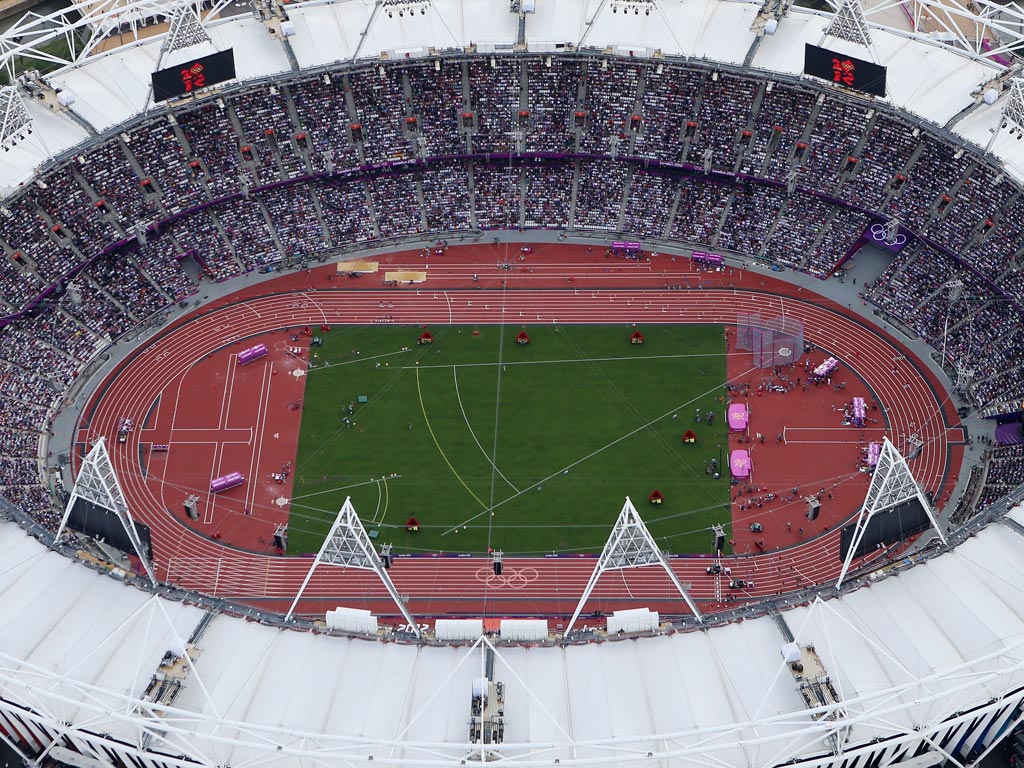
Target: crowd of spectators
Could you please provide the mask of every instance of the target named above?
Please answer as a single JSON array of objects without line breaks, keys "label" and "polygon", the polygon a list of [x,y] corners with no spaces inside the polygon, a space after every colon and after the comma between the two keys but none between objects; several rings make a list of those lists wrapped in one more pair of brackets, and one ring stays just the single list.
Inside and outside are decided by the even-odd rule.
[{"label": "crowd of spectators", "polygon": [[171,237],[150,236],[145,244],[137,243],[122,252],[136,259],[141,269],[174,301],[181,301],[196,292],[197,286],[181,265],[180,259],[181,253]]},{"label": "crowd of spectators", "polygon": [[0,258],[0,307],[6,308],[4,314],[18,310],[43,290],[45,285],[41,278],[31,269],[27,262],[21,263],[15,260],[14,253],[11,258]]},{"label": "crowd of spectators", "polygon": [[[428,232],[442,232],[454,230],[469,230],[472,226],[472,218],[467,168],[462,162],[437,163],[422,175],[421,180],[423,207],[426,218]],[[553,193],[550,189],[544,189],[547,194]]]},{"label": "crowd of spectators", "polygon": [[373,227],[373,218],[367,203],[365,183],[361,181],[343,182],[335,182],[331,181],[313,186],[320,200],[331,239],[335,246],[365,242],[376,237]]},{"label": "crowd of spectators", "polygon": [[[54,383],[45,377],[45,372],[28,369],[22,369],[8,362],[0,361],[0,398],[38,405],[50,405],[58,395],[60,390]],[[13,454],[0,447],[0,455],[34,455],[34,450],[31,454],[17,453]]]},{"label": "crowd of spectators", "polygon": [[26,458],[13,458],[5,456],[0,456],[0,485],[30,485],[38,481],[39,471],[37,460]]},{"label": "crowd of spectators", "polygon": [[314,167],[319,171],[327,170],[328,164],[338,168],[356,167],[360,163],[355,147],[350,138],[350,125],[353,121],[347,113],[346,104],[346,88],[342,74],[331,76],[326,74],[316,78],[301,81],[292,85],[290,91],[302,131],[306,134],[312,149]]},{"label": "crowd of spectators", "polygon": [[[583,104],[585,127],[580,137],[579,145],[581,153],[610,154],[615,144],[620,145],[614,151],[621,153],[631,117],[635,112],[641,67],[639,63],[627,60],[610,61],[603,59],[589,61],[586,66],[585,98]],[[573,95],[570,91],[568,100],[567,108],[571,108]]]},{"label": "crowd of spectators", "polygon": [[[136,324],[138,320],[126,308],[111,297],[106,287],[102,287],[83,274],[69,284],[65,293],[57,299],[56,304],[60,311],[56,316],[62,318],[63,337],[54,340],[55,345],[72,353],[77,359],[85,361],[91,358],[98,348],[106,345]],[[81,334],[83,327],[92,334]]]},{"label": "crowd of spectators", "polygon": [[776,188],[737,188],[734,193],[717,245],[736,252],[759,256],[767,245],[769,236],[783,206],[785,198],[784,192]]},{"label": "crowd of spectators", "polygon": [[785,180],[791,167],[791,158],[808,125],[815,100],[814,92],[772,82],[771,90],[765,86],[754,122],[753,136],[749,154],[750,172],[779,181]]},{"label": "crowd of spectators", "polygon": [[[971,273],[952,260],[921,243],[914,243],[905,248],[900,257],[892,262],[872,285],[866,288],[865,295],[878,307],[923,337],[934,346],[947,326],[948,313],[953,308],[951,300],[958,290],[954,286],[963,282],[962,294],[970,296],[972,288],[984,292],[984,287]],[[958,320],[958,313],[953,315],[954,323]]]},{"label": "crowd of spectators", "polygon": [[210,200],[209,194],[188,163],[184,148],[175,133],[173,124],[166,119],[157,119],[126,134],[132,138],[127,147],[136,159],[145,179],[155,181],[159,191],[147,193],[155,197],[167,213],[174,214]]},{"label": "crowd of spectators", "polygon": [[[30,430],[6,429],[0,429],[0,452],[5,457],[34,458],[38,456],[40,447],[39,443],[40,437],[38,433]],[[51,392],[51,398],[57,393]],[[46,401],[40,399],[40,403]]]},{"label": "crowd of spectators", "polygon": [[[92,260],[76,280],[54,293],[33,317],[0,332],[0,391],[11,404],[16,389],[37,404],[50,386],[66,386],[98,349],[139,321],[197,291],[192,261],[216,281],[289,258],[313,256],[379,239],[478,229],[567,228],[669,238],[768,258],[823,277],[830,274],[872,218],[819,197],[831,194],[891,217],[958,254],[957,260],[921,244],[906,248],[865,296],[946,353],[945,364],[969,371],[971,390],[978,401],[1024,395],[1017,371],[1024,347],[1015,328],[1019,313],[1015,298],[1024,293],[1024,195],[978,156],[887,111],[806,86],[714,71],[696,62],[684,65],[628,58],[521,54],[382,63],[217,97],[184,112],[139,123],[49,171],[2,204],[0,221],[0,304],[6,313],[21,308],[85,260]],[[520,139],[525,152],[575,152],[606,157],[497,160],[432,157],[514,150]],[[23,421],[6,405],[0,436],[24,429],[30,444],[45,427],[45,409],[26,407]],[[713,171],[741,171],[782,183],[796,170],[798,191],[702,173],[707,150]],[[420,159],[414,172],[361,171],[358,165]],[[111,244],[133,235],[139,224],[160,224],[146,239],[99,257]],[[270,189],[262,186],[302,177],[312,170],[336,175]],[[664,169],[646,160],[692,164],[696,169]],[[963,283],[962,298],[952,302],[948,284]]]},{"label": "crowd of spectators", "polygon": [[277,85],[266,88],[252,89],[232,99],[229,106],[237,117],[255,164],[254,172],[259,184],[267,184],[286,178],[294,178],[304,173],[303,162],[291,140],[297,131],[290,118],[284,93]]},{"label": "crowd of spectators", "polygon": [[[984,229],[991,221],[992,225],[987,231],[983,231],[979,240],[966,249],[963,257],[965,261],[990,279],[1002,282],[1009,276],[1011,283],[1015,282],[1012,267],[1016,267],[1024,244],[1024,201],[1018,200],[1006,205],[981,224]],[[1008,285],[1007,295],[1020,295],[1012,292],[1013,288]]]},{"label": "crowd of spectators", "polygon": [[125,153],[125,144],[119,139],[113,139],[86,153],[78,156],[78,171],[98,196],[108,204],[116,216],[130,229],[138,222],[148,222],[156,218],[159,210],[158,197],[154,194],[146,194],[141,184],[142,180],[130,164]]},{"label": "crowd of spectators", "polygon": [[660,72],[656,69],[647,68],[642,104],[641,128],[635,140],[634,151],[639,155],[669,162],[681,162],[685,148],[683,137],[686,123],[695,120],[697,101],[702,91],[705,75],[703,71],[663,65]]},{"label": "crowd of spectators", "polygon": [[[104,320],[114,313],[103,306],[104,299],[96,294],[96,289],[80,280],[70,286],[67,293],[55,305],[44,306],[35,318],[31,328],[39,340],[82,363],[89,361],[105,343],[109,343],[109,337],[103,327]],[[78,310],[74,317],[66,311],[64,307],[78,304],[74,309]]]},{"label": "crowd of spectators", "polygon": [[625,206],[625,222],[623,227],[626,232],[640,236],[664,236],[678,189],[678,184],[666,176],[638,170],[632,176],[628,200]]},{"label": "crowd of spectators", "polygon": [[944,142],[932,140],[925,142],[921,151],[898,195],[893,198],[889,206],[890,213],[898,218],[908,228],[921,231],[932,215],[941,195],[950,191],[965,169],[968,161],[955,161],[952,153]]},{"label": "crowd of spectators", "polygon": [[[224,237],[216,214],[209,210],[202,210],[175,223],[170,230],[186,255],[190,255],[198,263],[212,280],[220,282],[235,276],[243,270]],[[246,223],[252,223],[259,212],[258,207],[254,212],[246,205]],[[233,203],[229,204],[221,209],[223,216],[229,216]]]},{"label": "crowd of spectators", "polygon": [[524,167],[524,225],[531,228],[538,227],[561,229],[567,228],[572,196],[574,165],[571,161],[554,161],[539,166],[528,165]]},{"label": "crowd of spectators", "polygon": [[870,217],[857,211],[841,208],[835,208],[827,229],[807,255],[804,267],[810,273],[823,279],[835,270],[850,249],[850,245],[855,242],[871,222]]},{"label": "crowd of spectators", "polygon": [[25,431],[41,431],[45,424],[47,413],[46,409],[42,407],[17,401],[9,400],[0,401],[0,428]]},{"label": "crowd of spectators", "polygon": [[818,198],[797,192],[789,196],[787,202],[778,218],[775,235],[767,245],[765,255],[778,262],[797,268],[803,267],[820,235],[824,238],[825,225],[835,208]]},{"label": "crowd of spectators", "polygon": [[[220,272],[208,273],[214,280],[227,279],[236,268],[237,261],[242,261],[245,271],[276,263],[282,257],[258,200],[236,198],[217,208],[215,215],[223,230],[230,247],[223,252],[217,262],[225,272],[222,278]],[[214,240],[212,229],[210,233],[211,248],[220,246],[220,241]],[[286,228],[287,220],[282,219],[282,229]],[[189,227],[188,222],[183,222],[183,227]],[[209,264],[209,260],[204,256],[204,263]],[[232,258],[228,255],[232,252],[236,255]]]},{"label": "crowd of spectators", "polygon": [[29,318],[19,323],[6,326],[0,334],[0,360],[11,363],[23,370],[45,372],[46,376],[60,385],[66,386],[76,377],[81,365],[70,353],[60,351],[42,340],[36,330],[34,322],[37,318]]},{"label": "crowd of spectators", "polygon": [[5,241],[19,254],[19,258],[31,260],[37,273],[46,284],[56,279],[66,270],[70,260],[64,256],[50,232],[47,223],[43,218],[36,199],[37,187],[33,185],[17,198],[5,201],[0,224],[0,233]]},{"label": "crowd of spectators", "polygon": [[1018,310],[1004,296],[994,293],[984,280],[956,261],[924,245],[908,247],[898,260],[894,261],[865,293],[872,302],[921,336],[944,357],[941,361],[979,407],[992,400],[1011,400],[1024,394],[1024,388],[1016,372],[1024,353],[1024,340],[1016,330]]},{"label": "crowd of spectators", "polygon": [[367,164],[376,164],[412,158],[411,146],[403,133],[401,124],[406,114],[407,101],[404,94],[401,67],[380,67],[356,70],[348,76],[351,96],[355,107],[355,121],[360,127],[364,159]]},{"label": "crowd of spectators", "polygon": [[525,146],[528,151],[549,152],[572,152],[574,144],[569,118],[576,108],[576,94],[581,74],[581,64],[576,60],[563,61],[548,56],[541,58],[534,57],[527,60],[529,128]]},{"label": "crowd of spectators", "polygon": [[710,245],[716,245],[720,219],[728,203],[732,191],[732,187],[710,183],[705,183],[700,177],[692,176],[681,179],[679,202],[676,215],[672,222],[671,235],[673,239]]},{"label": "crowd of spectators", "polygon": [[875,116],[863,147],[857,157],[856,169],[849,179],[844,181],[840,194],[857,202],[859,206],[880,210],[892,188],[893,179],[905,169],[919,144],[919,139],[914,136],[909,126],[887,114],[882,113]]},{"label": "crowd of spectators", "polygon": [[997,500],[1024,483],[1024,445],[1019,444],[990,449],[987,453],[988,458],[986,474],[978,505],[978,509],[985,509]]},{"label": "crowd of spectators", "polygon": [[215,103],[207,102],[192,111],[177,114],[177,121],[191,150],[192,162],[202,161],[208,174],[206,181],[214,197],[220,197],[237,191],[241,169],[240,140],[230,121],[226,110]]},{"label": "crowd of spectators", "polygon": [[421,220],[420,199],[416,176],[412,174],[386,175],[370,179],[367,182],[381,237],[397,237],[413,235],[425,231]]},{"label": "crowd of spectators", "polygon": [[[260,193],[259,199],[273,224],[272,228],[252,201],[236,200],[231,211],[239,217],[228,219],[223,213],[220,217],[237,254],[247,256],[254,244],[247,242],[243,245],[232,233],[245,231],[248,237],[253,231],[265,231],[266,245],[256,249],[268,260],[273,249],[273,233],[277,235],[287,258],[314,256],[327,250],[328,242],[308,189],[304,186],[285,186]],[[259,214],[259,220],[248,221],[245,217],[248,213],[253,220]]]},{"label": "crowd of spectators", "polygon": [[472,137],[473,152],[510,152],[515,150],[515,134],[519,127],[518,117],[522,90],[519,62],[505,58],[499,59],[493,57],[488,60],[474,60],[468,63],[471,109],[474,113],[476,130]]},{"label": "crowd of spectators", "polygon": [[574,225],[578,228],[618,231],[623,208],[623,197],[632,167],[626,164],[612,161],[597,161],[585,165],[581,170],[577,190]]},{"label": "crowd of spectators", "polygon": [[412,99],[411,108],[416,121],[416,138],[422,154],[428,156],[444,156],[462,154],[467,151],[466,135],[457,129],[458,115],[463,111],[462,68],[460,63],[446,62],[437,66],[430,63],[405,68]]},{"label": "crowd of spectators", "polygon": [[815,130],[809,138],[808,146],[802,162],[807,172],[802,175],[800,184],[829,194],[834,192],[841,172],[846,164],[848,158],[853,155],[865,130],[866,106],[853,104],[832,96],[826,96],[821,102],[814,124],[820,130]]},{"label": "crowd of spectators", "polygon": [[67,165],[51,174],[45,189],[36,188],[34,192],[38,205],[56,224],[70,231],[73,235],[74,244],[86,259],[102,251],[108,244],[117,240],[121,235],[109,219],[104,209],[91,199],[75,178],[71,166]]},{"label": "crowd of spectators", "polygon": [[476,163],[473,167],[473,188],[477,227],[481,229],[516,229],[519,225],[520,199],[520,182],[521,170],[520,166],[497,163],[493,164]]},{"label": "crowd of spectators", "polygon": [[751,121],[751,107],[757,87],[756,82],[748,79],[715,73],[705,81],[694,140],[691,145],[688,158],[691,163],[700,165],[705,153],[710,151],[713,167],[732,169],[735,163],[741,131],[747,129]]},{"label": "crowd of spectators", "polygon": [[[168,297],[157,288],[153,284],[141,270],[133,257],[129,253],[122,252],[99,257],[91,264],[86,274],[105,289],[118,304],[130,313],[136,321],[147,318],[164,307],[168,301]],[[118,335],[116,331],[111,335]],[[108,322],[108,328],[112,325]]]}]

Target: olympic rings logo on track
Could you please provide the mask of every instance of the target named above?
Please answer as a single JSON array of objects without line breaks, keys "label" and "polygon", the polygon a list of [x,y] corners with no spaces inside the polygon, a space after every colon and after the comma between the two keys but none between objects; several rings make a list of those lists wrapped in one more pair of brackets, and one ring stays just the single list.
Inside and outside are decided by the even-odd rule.
[{"label": "olympic rings logo on track", "polygon": [[504,568],[501,576],[494,574],[492,568],[482,567],[475,572],[475,579],[489,588],[496,588],[523,589],[531,583],[537,580],[539,575],[535,567],[527,567],[516,569]]},{"label": "olympic rings logo on track", "polygon": [[883,243],[888,246],[893,247],[905,245],[907,242],[907,236],[898,231],[893,240],[889,240],[885,232],[886,227],[879,223],[873,223],[869,229],[869,234],[872,240],[879,243]]}]

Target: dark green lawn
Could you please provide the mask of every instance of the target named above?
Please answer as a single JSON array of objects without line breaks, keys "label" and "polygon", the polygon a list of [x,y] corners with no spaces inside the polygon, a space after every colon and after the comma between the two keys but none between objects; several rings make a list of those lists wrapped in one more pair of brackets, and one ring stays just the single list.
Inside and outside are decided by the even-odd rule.
[{"label": "dark green lawn", "polygon": [[[433,345],[417,345],[420,327],[338,327],[327,333],[308,374],[289,526],[289,553],[316,552],[347,494],[368,531],[380,531],[376,543],[391,542],[397,551],[485,552],[488,546],[510,553],[599,551],[628,494],[662,546],[674,552],[710,552],[712,523],[729,524],[727,472],[717,481],[705,472],[706,461],[727,454],[724,412],[725,350],[721,326],[644,326],[645,345],[629,344],[632,328],[624,326],[529,326],[530,345],[516,345],[517,327],[432,327]],[[716,411],[715,424],[695,423],[695,409]],[[656,488],[666,496],[664,505],[649,505],[647,496]],[[698,433],[697,445],[684,445],[680,437],[689,428]],[[418,534],[404,530],[410,515],[421,523]],[[349,428],[342,419],[349,403],[355,404]]]}]

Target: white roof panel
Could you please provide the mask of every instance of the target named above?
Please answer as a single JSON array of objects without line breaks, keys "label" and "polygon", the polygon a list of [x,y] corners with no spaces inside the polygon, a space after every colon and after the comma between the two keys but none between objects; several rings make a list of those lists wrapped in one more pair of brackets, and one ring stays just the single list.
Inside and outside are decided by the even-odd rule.
[{"label": "white roof panel", "polygon": [[84,65],[54,75],[49,78],[54,85],[68,89],[77,98],[72,108],[99,132],[121,123],[142,112],[151,87],[151,73],[156,70],[159,56],[159,40],[151,40],[97,56]]},{"label": "white roof panel", "polygon": [[[296,33],[289,41],[300,67],[305,69],[343,61],[351,59],[360,39],[359,34],[368,20],[368,13],[362,18],[357,18],[355,13],[343,13],[341,9],[349,7],[339,4],[301,4],[290,11],[289,18],[295,23]],[[361,4],[353,3],[349,6],[362,8]]]}]

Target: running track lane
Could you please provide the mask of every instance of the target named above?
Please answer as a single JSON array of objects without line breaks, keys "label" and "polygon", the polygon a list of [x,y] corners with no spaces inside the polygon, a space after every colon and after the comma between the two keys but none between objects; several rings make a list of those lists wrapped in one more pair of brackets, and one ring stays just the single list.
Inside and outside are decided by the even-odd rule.
[{"label": "running track lane", "polygon": [[[422,288],[416,291],[339,290],[265,296],[222,307],[176,327],[144,348],[110,380],[89,422],[90,432],[113,438],[121,414],[144,413],[163,388],[200,356],[233,341],[276,328],[314,324],[369,324],[381,321],[383,312],[396,324],[677,323],[710,322],[733,324],[739,311],[793,317],[804,321],[806,339],[850,364],[869,382],[886,410],[890,434],[900,447],[900,438],[914,431],[924,440],[924,448],[911,467],[926,490],[937,491],[944,480],[949,459],[942,403],[900,347],[876,332],[839,313],[801,299],[726,289],[680,291],[648,290],[580,290],[448,291]],[[465,613],[479,615],[485,605],[489,615],[561,615],[571,613],[593,567],[593,558],[516,558],[507,560],[504,580],[488,579],[489,563],[483,558],[399,558],[391,575],[414,615]],[[151,527],[159,577],[190,589],[264,607],[282,609],[291,601],[309,567],[309,559],[279,557],[230,549],[197,534],[168,515],[129,457],[137,456],[138,433],[131,434],[129,450],[111,455],[133,513]],[[732,596],[734,600],[753,599],[832,579],[838,574],[838,528],[784,551],[733,558],[731,575],[755,581],[756,588]],[[338,605],[364,605],[385,616],[396,611],[372,575],[322,566],[311,581],[299,612],[313,614]],[[669,614],[686,612],[660,569],[642,569],[623,574],[607,574],[599,584],[588,610],[646,605]],[[712,610],[720,605],[718,598],[729,594],[722,582],[705,573],[707,558],[674,558],[673,568],[694,598]]]}]

